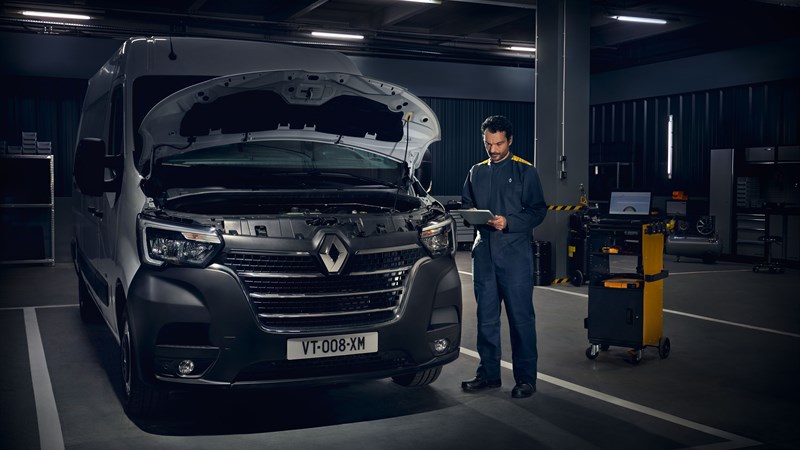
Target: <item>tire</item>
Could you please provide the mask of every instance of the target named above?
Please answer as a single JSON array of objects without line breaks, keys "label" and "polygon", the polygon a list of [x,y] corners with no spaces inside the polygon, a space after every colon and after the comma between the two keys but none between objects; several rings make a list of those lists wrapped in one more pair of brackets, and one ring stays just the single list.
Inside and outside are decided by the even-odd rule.
[{"label": "tire", "polygon": [[628,351],[628,357],[629,355],[628,361],[632,364],[637,365],[641,362],[643,355],[643,350],[641,349],[638,350],[632,349]]},{"label": "tire", "polygon": [[100,313],[94,301],[82,276],[78,273],[78,297],[80,314],[81,320],[85,323],[99,323],[101,318]]},{"label": "tire", "polygon": [[124,311],[122,321],[122,332],[120,336],[120,365],[123,383],[123,408],[128,415],[142,417],[155,415],[162,410],[166,404],[168,392],[145,384],[138,375],[139,361],[132,334],[127,311]]},{"label": "tire", "polygon": [[594,349],[594,344],[586,349],[585,354],[588,359],[593,360],[597,358],[599,354],[599,352],[595,352]]},{"label": "tire", "polygon": [[397,384],[406,387],[419,387],[428,385],[436,381],[441,373],[442,366],[437,367],[410,374],[403,375],[392,377],[393,381]]},{"label": "tire", "polygon": [[576,270],[571,278],[571,282],[574,286],[579,287],[583,285],[584,281],[584,276],[581,270]]},{"label": "tire", "polygon": [[661,359],[665,359],[669,356],[671,349],[671,344],[669,338],[661,338],[659,342],[658,352]]}]

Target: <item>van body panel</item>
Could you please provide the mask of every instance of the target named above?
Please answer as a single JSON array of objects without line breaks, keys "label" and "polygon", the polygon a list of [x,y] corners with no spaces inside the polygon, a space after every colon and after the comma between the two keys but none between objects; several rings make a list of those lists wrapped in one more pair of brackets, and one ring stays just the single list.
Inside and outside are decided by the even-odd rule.
[{"label": "van body panel", "polygon": [[[349,58],[336,52],[274,44],[198,38],[130,38],[89,81],[77,136],[102,140],[106,145],[105,170],[102,195],[87,195],[73,189],[75,263],[80,281],[120,344],[126,412],[137,415],[154,409],[160,392],[185,387],[252,387],[315,384],[392,377],[402,385],[435,381],[441,366],[459,357],[462,288],[455,264],[454,222],[443,206],[424,191],[413,171],[440,134],[437,117],[425,103],[399,86],[363,77]],[[264,103],[256,102],[243,111],[218,106],[234,100],[234,107],[251,98],[271,102],[277,125],[262,126],[256,119],[265,116]]]}]

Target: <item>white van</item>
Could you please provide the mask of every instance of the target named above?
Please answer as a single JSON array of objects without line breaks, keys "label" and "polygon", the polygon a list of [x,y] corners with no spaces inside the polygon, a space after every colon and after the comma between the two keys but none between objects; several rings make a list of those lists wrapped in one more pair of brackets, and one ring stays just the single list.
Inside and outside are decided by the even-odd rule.
[{"label": "white van", "polygon": [[132,38],[90,79],[84,103],[75,158],[73,208],[75,223],[72,251],[78,276],[81,317],[89,321],[100,315],[119,342],[126,411],[133,416],[156,412],[171,389],[258,387],[330,383],[390,377],[403,386],[425,385],[436,380],[443,365],[457,359],[460,344],[461,286],[454,258],[454,223],[443,206],[428,194],[417,176],[430,144],[440,139],[438,119],[425,103],[397,85],[363,77],[349,58],[332,51],[264,43],[195,38]]}]

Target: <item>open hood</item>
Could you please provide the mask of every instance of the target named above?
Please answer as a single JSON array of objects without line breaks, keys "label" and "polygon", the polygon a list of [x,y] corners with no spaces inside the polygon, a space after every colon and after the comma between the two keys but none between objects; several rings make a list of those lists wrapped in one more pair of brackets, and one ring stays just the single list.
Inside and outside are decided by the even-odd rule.
[{"label": "open hood", "polygon": [[143,139],[143,150],[139,163],[139,171],[149,164],[155,149],[155,159],[232,142],[279,139],[297,139],[340,143],[378,153],[399,161],[406,159],[412,170],[419,167],[424,152],[431,143],[440,140],[440,128],[436,116],[424,102],[401,87],[357,75],[341,73],[313,73],[302,71],[265,71],[224,76],[206,81],[181,90],[160,101],[144,118],[139,130]]}]

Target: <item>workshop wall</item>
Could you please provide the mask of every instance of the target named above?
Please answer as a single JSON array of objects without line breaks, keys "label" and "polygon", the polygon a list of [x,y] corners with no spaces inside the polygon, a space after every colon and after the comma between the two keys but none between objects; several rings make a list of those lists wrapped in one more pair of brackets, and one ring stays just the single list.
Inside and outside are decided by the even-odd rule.
[{"label": "workshop wall", "polygon": [[[800,138],[800,78],[784,80],[595,105],[590,108],[590,199],[606,199],[610,191],[616,188],[616,162],[621,162],[620,189],[651,190],[657,195],[668,196],[671,191],[683,190],[691,197],[708,197],[710,150],[716,148],[731,148],[741,152],[747,147],[799,145]],[[667,150],[667,123],[669,114],[673,115],[673,176],[671,180],[666,176]],[[597,176],[592,165],[599,165]]]}]

